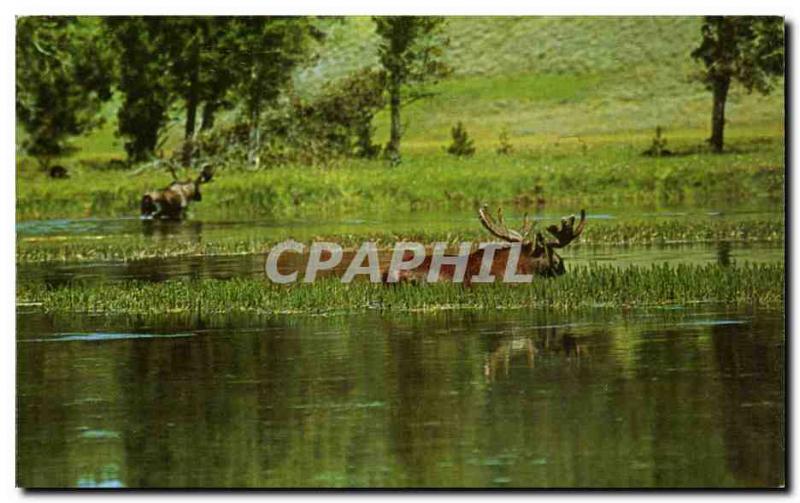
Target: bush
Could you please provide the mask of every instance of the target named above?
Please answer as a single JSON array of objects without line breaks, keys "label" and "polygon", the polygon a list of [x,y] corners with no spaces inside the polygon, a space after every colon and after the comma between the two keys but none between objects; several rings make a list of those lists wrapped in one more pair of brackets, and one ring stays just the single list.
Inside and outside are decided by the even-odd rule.
[{"label": "bush", "polygon": [[371,141],[374,130],[372,123],[373,117],[385,104],[383,73],[373,69],[362,69],[335,83],[327,85],[320,95],[312,100],[305,100],[290,92],[261,117],[259,152],[251,152],[253,132],[246,120],[225,128],[216,128],[211,132],[198,135],[197,157],[205,162],[246,165],[256,156],[260,165],[268,166],[294,163],[307,165],[326,164],[343,157],[375,157],[380,151],[380,147]]},{"label": "bush", "polygon": [[655,130],[655,135],[649,148],[643,152],[643,155],[654,157],[659,157],[672,155],[672,152],[666,148],[667,140],[662,135],[662,130],[661,126],[657,126]]},{"label": "bush", "polygon": [[513,151],[513,147],[510,143],[510,139],[507,128],[503,128],[500,133],[499,138],[499,144],[495,152],[499,155],[510,155]]},{"label": "bush", "polygon": [[475,149],[472,138],[471,140],[461,121],[460,121],[451,129],[452,141],[451,145],[447,148],[447,152],[452,155],[460,157],[467,157],[471,156],[475,153]]},{"label": "bush", "polygon": [[309,103],[294,98],[292,114],[296,122],[295,134],[302,138],[304,145],[315,140],[320,151],[325,151],[328,155],[373,158],[380,152],[380,147],[372,142],[373,128],[372,121],[375,114],[386,105],[384,93],[384,72],[371,69],[362,69],[331,85],[326,86],[322,95]]}]

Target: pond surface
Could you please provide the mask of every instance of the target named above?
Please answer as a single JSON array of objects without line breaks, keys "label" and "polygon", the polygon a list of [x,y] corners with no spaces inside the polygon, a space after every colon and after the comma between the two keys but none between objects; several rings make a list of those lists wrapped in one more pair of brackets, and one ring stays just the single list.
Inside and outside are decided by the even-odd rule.
[{"label": "pond surface", "polygon": [[782,312],[673,307],[668,309],[586,312],[568,317],[527,310],[284,318],[102,317],[19,314],[17,341],[18,388],[17,483],[26,487],[640,487],[776,487],[784,482],[784,321]]},{"label": "pond surface", "polygon": [[[423,211],[408,213],[369,215],[346,218],[332,218],[322,215],[312,219],[303,219],[278,217],[268,218],[261,217],[248,220],[205,220],[191,219],[181,222],[141,220],[137,217],[65,219],[22,221],[16,223],[17,239],[36,241],[74,239],[145,238],[191,241],[203,238],[219,238],[232,235],[251,237],[284,239],[289,236],[302,241],[319,235],[366,234],[378,231],[390,231],[398,234],[417,233],[422,230],[429,233],[444,233],[455,230],[478,229],[479,224],[473,210]],[[654,222],[675,221],[696,222],[700,220],[737,220],[782,217],[784,210],[782,204],[757,203],[705,208],[687,205],[664,208],[636,207],[616,208],[592,208],[587,211],[587,220],[620,221],[650,221]],[[550,207],[531,213],[530,218],[542,226],[546,223],[557,223],[562,216],[576,213],[576,207]],[[522,210],[509,209],[505,216],[509,222],[521,223]]]},{"label": "pond surface", "polygon": [[[17,244],[29,250],[81,249],[90,251],[109,247],[129,250],[129,260],[83,259],[76,261],[20,262],[17,266],[18,280],[42,281],[53,286],[60,286],[74,280],[97,282],[127,280],[162,281],[173,279],[229,278],[247,276],[263,276],[266,254],[250,252],[290,238],[308,242],[324,236],[335,241],[337,236],[354,236],[380,232],[398,236],[420,236],[420,231],[439,236],[477,231],[478,223],[471,211],[453,212],[422,212],[384,217],[300,220],[260,219],[249,221],[206,221],[164,222],[142,221],[136,218],[57,220],[17,222]],[[620,246],[575,244],[560,251],[568,267],[593,263],[609,263],[620,266],[647,265],[654,263],[777,262],[785,260],[783,241],[743,242],[734,240],[715,243],[699,242]],[[733,222],[782,220],[782,208],[760,205],[752,207],[710,208],[680,207],[668,209],[632,208],[627,211],[600,208],[588,214],[589,223],[600,220],[638,223],[650,221],[687,223],[724,221]],[[207,245],[213,252],[205,255],[182,255],[153,258],[135,258],[137,251],[169,248],[173,251],[188,251],[201,244]],[[307,257],[285,255],[281,263],[284,272],[304,268]],[[555,222],[570,209],[560,208],[537,213],[534,218],[547,222]],[[331,272],[340,274],[349,263],[352,252],[346,250],[340,267]],[[391,251],[387,248],[381,251],[381,261],[388,263]],[[223,250],[220,254],[212,254],[216,248]],[[349,245],[353,251],[358,245]]]},{"label": "pond surface", "polygon": [[[777,487],[785,481],[784,312],[705,306],[628,310],[610,309],[558,315],[541,311],[457,311],[434,314],[369,314],[353,316],[222,317],[172,316],[152,317],[17,313],[17,485],[28,487]],[[134,218],[18,222],[16,242],[35,247],[129,242],[146,249],[165,243],[260,242],[364,233],[372,230],[446,232],[476,225],[473,215],[466,213],[401,215],[395,220],[190,222],[154,226]],[[264,253],[113,261],[17,263],[17,280],[64,286],[74,282],[226,278],[263,275]],[[640,246],[571,246],[562,253],[568,267],[596,263],[612,264],[783,262],[783,242],[733,242],[722,246],[705,243]],[[589,219],[647,218],[664,219],[781,217],[782,208],[758,208],[604,211],[593,211]],[[567,211],[560,210],[538,216],[551,221]],[[285,267],[302,267],[304,257],[295,257]]]}]

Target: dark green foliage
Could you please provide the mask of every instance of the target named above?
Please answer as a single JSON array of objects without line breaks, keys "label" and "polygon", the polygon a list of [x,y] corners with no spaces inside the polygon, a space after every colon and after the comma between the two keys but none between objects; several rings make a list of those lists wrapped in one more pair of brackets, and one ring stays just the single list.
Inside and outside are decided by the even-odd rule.
[{"label": "dark green foliage", "polygon": [[[311,100],[306,100],[292,94],[288,100],[281,100],[266,110],[261,119],[260,129],[266,139],[255,152],[259,160],[269,166],[291,163],[310,164],[325,164],[343,157],[357,157],[370,158],[379,154],[380,148],[372,142],[374,115],[385,106],[384,73],[373,69],[362,69],[338,81],[326,85],[319,96]],[[246,163],[250,150],[250,127],[246,120],[222,129],[218,128],[210,133],[200,135],[198,144],[200,156],[214,158],[215,162]]]},{"label": "dark green foliage", "polygon": [[445,18],[432,16],[377,16],[373,18],[376,28],[376,32],[381,38],[378,48],[379,59],[387,75],[386,85],[390,100],[391,114],[390,139],[386,147],[387,157],[395,164],[399,162],[400,156],[399,150],[401,135],[400,110],[404,99],[417,99],[427,95],[412,87],[406,90],[409,96],[402,96],[405,87],[442,78],[450,73],[450,69],[442,60],[443,49],[448,45],[448,40],[441,34]]},{"label": "dark green foliage", "polygon": [[459,121],[451,130],[452,142],[447,149],[447,152],[452,155],[459,157],[467,157],[471,156],[475,153],[475,149],[473,140],[469,138],[468,134],[461,121]]},{"label": "dark green foliage", "polygon": [[250,129],[248,123],[240,120],[223,126],[219,125],[209,130],[202,129],[197,136],[194,143],[196,158],[202,162],[212,162],[216,167],[231,164],[240,165],[245,165],[248,157],[248,144],[250,137]]},{"label": "dark green foliage", "polygon": [[165,30],[163,19],[155,17],[112,17],[105,19],[108,29],[115,42],[119,65],[119,80],[117,86],[123,96],[123,101],[118,111],[118,135],[125,139],[125,149],[131,161],[137,162],[149,159],[153,156],[159,141],[159,136],[167,121],[167,113],[172,97],[165,74],[169,59],[162,47]]},{"label": "dark green foliage", "polygon": [[643,155],[655,157],[659,157],[672,155],[672,152],[666,148],[667,142],[666,138],[662,135],[663,131],[660,125],[655,128],[655,135],[649,148],[643,152]]},{"label": "dark green foliage", "polygon": [[321,96],[307,105],[296,101],[294,108],[295,117],[308,140],[314,138],[323,143],[330,154],[371,158],[379,152],[380,148],[372,142],[373,129],[372,122],[375,114],[385,106],[386,102],[384,92],[385,76],[383,72],[371,69],[363,69],[335,83],[326,86]]},{"label": "dark green foliage", "polygon": [[256,152],[260,143],[260,119],[265,107],[276,100],[284,86],[289,82],[293,68],[307,58],[311,41],[322,37],[309,18],[233,17],[139,17],[107,18],[107,24],[116,44],[119,58],[120,74],[119,88],[125,98],[119,113],[119,134],[127,139],[126,148],[130,158],[135,161],[145,160],[154,155],[169,118],[167,113],[176,105],[184,111],[184,143],[180,157],[185,166],[192,162],[197,150],[198,116],[202,116],[199,130],[211,130],[218,111],[240,104],[249,124],[251,151]]},{"label": "dark green foliage", "polygon": [[289,83],[293,69],[301,63],[307,60],[313,43],[323,39],[323,33],[316,28],[311,17],[237,17],[231,19],[229,28],[231,35],[230,51],[225,55],[226,64],[234,68],[234,78],[236,83],[234,90],[242,104],[242,108],[250,129],[249,151],[248,155],[250,163],[256,167],[260,167],[260,155],[262,136],[261,125],[262,115],[268,106],[274,105],[284,87]]},{"label": "dark green foliage", "polygon": [[704,18],[701,44],[692,53],[692,57],[703,62],[705,69],[700,78],[713,94],[712,135],[709,141],[714,151],[721,152],[723,148],[723,134],[725,119],[725,105],[731,81],[736,80],[749,91],[755,90],[761,93],[768,93],[774,84],[774,77],[783,75],[784,67],[784,21],[779,17],[729,16],[708,16]]},{"label": "dark green foliage", "polygon": [[510,137],[507,128],[503,128],[498,138],[499,144],[495,151],[499,155],[510,155],[513,151],[513,147],[510,142]]},{"label": "dark green foliage", "polygon": [[216,111],[229,105],[225,98],[227,92],[235,82],[232,66],[226,62],[235,31],[231,29],[230,17],[177,17],[163,18],[159,20],[163,30],[161,50],[166,53],[169,60],[165,75],[167,84],[174,96],[181,100],[185,110],[184,135],[184,142],[180,158],[183,165],[187,166],[191,163],[194,152],[194,143],[199,110],[203,107],[203,129],[208,129],[213,123]]},{"label": "dark green foliage", "polygon": [[97,19],[68,17],[21,17],[17,22],[16,57],[16,105],[17,119],[27,134],[23,146],[28,154],[37,158],[45,168],[53,158],[69,152],[68,138],[87,132],[101,123],[99,113],[102,103],[110,99],[113,76],[109,47],[105,42]]}]

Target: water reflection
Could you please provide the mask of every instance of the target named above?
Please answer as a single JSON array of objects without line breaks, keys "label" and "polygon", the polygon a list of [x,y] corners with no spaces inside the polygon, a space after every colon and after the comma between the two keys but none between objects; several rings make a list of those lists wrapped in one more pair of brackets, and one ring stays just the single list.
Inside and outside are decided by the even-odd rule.
[{"label": "water reflection", "polygon": [[[624,317],[608,312],[563,319],[543,312],[476,312],[433,315],[308,318],[107,318],[19,315],[18,320],[18,484],[28,487],[123,486],[129,487],[290,486],[406,487],[775,486],[783,482],[783,320],[780,313],[716,312],[709,309],[649,312]],[[65,338],[63,334],[160,334],[156,337]],[[718,319],[740,323],[693,323]]]},{"label": "water reflection", "polygon": [[199,221],[176,221],[164,220],[146,219],[141,221],[141,232],[143,236],[164,239],[170,239],[179,236],[190,242],[200,242],[203,228],[203,222]]},{"label": "water reflection", "polygon": [[[784,420],[784,373],[770,371],[776,368],[782,368],[785,361],[784,345],[773,338],[760,336],[763,332],[780,330],[775,326],[755,319],[756,328],[745,326],[711,327],[712,342],[721,385],[725,398],[722,402],[723,414],[730,419],[726,420],[723,438],[727,452],[726,465],[735,476],[749,485],[757,485],[763,482],[772,486],[781,484],[785,476],[783,457],[785,441]],[[762,386],[752,386],[755,379],[763,380]],[[748,341],[746,345],[738,342],[743,339]],[[768,454],[780,452],[780,456]]]},{"label": "water reflection", "polygon": [[528,369],[532,369],[541,358],[561,358],[566,365],[577,364],[590,355],[585,340],[570,334],[569,329],[564,330],[557,327],[538,327],[531,336],[509,336],[492,341],[491,348],[484,365],[484,373],[489,381],[493,381],[500,375],[505,378],[509,378],[510,370],[516,363],[522,361]]},{"label": "water reflection", "polygon": [[731,265],[731,254],[732,246],[731,242],[727,241],[719,241],[717,244],[717,261],[719,265],[726,267]]}]

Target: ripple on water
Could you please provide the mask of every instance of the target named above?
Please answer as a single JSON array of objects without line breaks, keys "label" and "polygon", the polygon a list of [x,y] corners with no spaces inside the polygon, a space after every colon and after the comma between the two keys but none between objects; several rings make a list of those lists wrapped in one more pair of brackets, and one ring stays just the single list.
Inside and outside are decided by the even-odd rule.
[{"label": "ripple on water", "polygon": [[741,325],[748,324],[748,321],[742,320],[716,319],[704,319],[700,320],[695,320],[678,323],[675,325],[680,326],[713,326],[736,325]]},{"label": "ripple on water", "polygon": [[121,437],[118,431],[106,430],[88,429],[81,432],[80,437],[84,439],[98,439],[96,440],[105,439],[117,439]]},{"label": "ripple on water", "polygon": [[78,332],[71,332],[67,333],[56,333],[53,337],[26,339],[18,342],[71,342],[82,341],[86,342],[97,341],[108,341],[134,339],[150,339],[173,338],[190,337],[196,335],[193,333],[152,334],[142,333],[101,332],[88,332],[84,333]]}]

